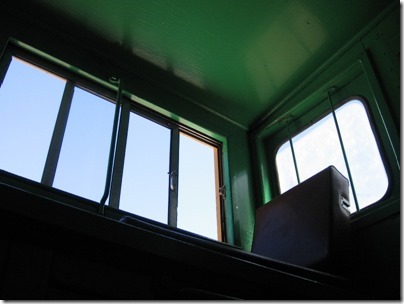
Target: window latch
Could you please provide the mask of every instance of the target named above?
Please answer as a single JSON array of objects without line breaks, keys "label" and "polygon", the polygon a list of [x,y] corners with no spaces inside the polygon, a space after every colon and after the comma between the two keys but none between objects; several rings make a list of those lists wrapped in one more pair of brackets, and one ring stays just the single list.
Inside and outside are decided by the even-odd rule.
[{"label": "window latch", "polygon": [[219,187],[219,194],[225,201],[226,197],[226,189],[225,185],[223,185]]},{"label": "window latch", "polygon": [[349,212],[350,203],[349,200],[348,200],[341,196],[340,199],[340,204],[342,208],[343,208]]},{"label": "window latch", "polygon": [[168,172],[168,173],[170,177],[170,189],[171,191],[175,191],[176,189],[176,177],[177,175],[175,171],[170,171],[172,172]]}]

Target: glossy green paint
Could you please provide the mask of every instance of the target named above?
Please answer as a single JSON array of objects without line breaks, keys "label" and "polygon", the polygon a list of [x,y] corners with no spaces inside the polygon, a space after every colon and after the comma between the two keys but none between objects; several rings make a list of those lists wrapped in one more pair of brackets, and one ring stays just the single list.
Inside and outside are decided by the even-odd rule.
[{"label": "glossy green paint", "polygon": [[262,116],[262,113],[274,106],[279,99],[338,49],[392,1],[388,0],[325,1],[313,0],[270,1],[266,0],[247,1],[243,0],[92,0],[66,0],[62,1],[40,0],[38,2],[50,7],[69,19],[109,41],[116,44],[167,72],[187,82],[191,87],[179,86],[175,83],[165,83],[201,104],[246,127]]}]

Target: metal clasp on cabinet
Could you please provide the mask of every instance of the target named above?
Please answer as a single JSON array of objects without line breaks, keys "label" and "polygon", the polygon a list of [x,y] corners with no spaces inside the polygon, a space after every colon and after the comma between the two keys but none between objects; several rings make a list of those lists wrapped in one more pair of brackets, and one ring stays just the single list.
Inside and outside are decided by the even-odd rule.
[{"label": "metal clasp on cabinet", "polygon": [[340,199],[340,203],[341,207],[348,211],[349,211],[350,203],[348,200],[341,196]]}]

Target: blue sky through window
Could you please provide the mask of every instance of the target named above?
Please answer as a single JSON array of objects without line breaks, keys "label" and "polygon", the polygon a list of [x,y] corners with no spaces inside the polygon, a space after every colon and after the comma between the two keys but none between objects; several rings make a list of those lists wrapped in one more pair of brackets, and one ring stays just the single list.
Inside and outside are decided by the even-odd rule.
[{"label": "blue sky through window", "polygon": [[178,227],[216,239],[218,238],[217,221],[217,209],[216,192],[218,188],[216,184],[215,171],[215,153],[217,153],[217,149],[207,144],[195,140],[181,132],[180,137],[179,192],[178,197]]},{"label": "blue sky through window", "polygon": [[164,127],[140,116],[134,113],[130,113],[129,127],[124,168],[120,204],[121,209],[167,224],[168,212],[168,193],[170,142],[170,129]]},{"label": "blue sky through window", "polygon": [[57,188],[98,202],[102,196],[104,191],[112,129],[115,106],[110,102],[86,91],[76,87],[73,98],[59,160],[53,186]]},{"label": "blue sky through window", "polygon": [[7,171],[23,176],[36,181],[40,181],[41,179],[56,119],[65,85],[65,80],[53,76],[13,57],[7,75],[1,87],[0,94],[0,168]]}]

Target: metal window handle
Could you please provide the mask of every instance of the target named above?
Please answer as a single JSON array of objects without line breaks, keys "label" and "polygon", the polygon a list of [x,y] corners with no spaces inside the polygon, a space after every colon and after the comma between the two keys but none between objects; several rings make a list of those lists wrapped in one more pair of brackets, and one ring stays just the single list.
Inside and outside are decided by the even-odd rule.
[{"label": "metal window handle", "polygon": [[219,195],[222,196],[222,197],[225,201],[226,197],[226,189],[225,185],[221,186],[219,188]]},{"label": "metal window handle", "polygon": [[170,175],[170,189],[171,191],[175,191],[176,189],[176,175],[178,175],[174,172],[176,171],[172,171],[167,173]]}]

